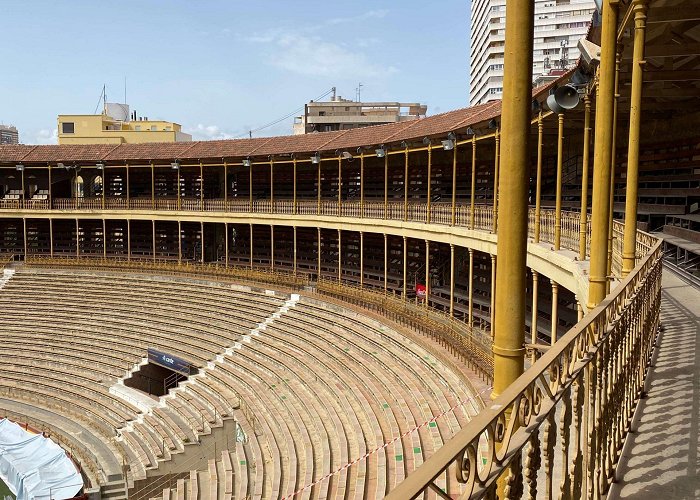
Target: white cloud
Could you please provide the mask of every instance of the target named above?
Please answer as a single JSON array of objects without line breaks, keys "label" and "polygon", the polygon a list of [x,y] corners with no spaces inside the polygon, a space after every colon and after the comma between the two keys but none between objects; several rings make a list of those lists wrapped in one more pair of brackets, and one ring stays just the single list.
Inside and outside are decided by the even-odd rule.
[{"label": "white cloud", "polygon": [[393,66],[385,66],[372,62],[363,52],[352,50],[348,46],[326,41],[317,36],[311,37],[294,34],[284,34],[272,39],[275,47],[268,60],[272,65],[288,71],[308,76],[312,76],[358,78],[379,77],[395,73],[397,69]]},{"label": "white cloud", "polygon": [[235,137],[232,133],[222,130],[218,125],[204,125],[200,123],[193,127],[185,128],[184,132],[192,135],[194,140],[211,140],[230,139]]},{"label": "white cloud", "polygon": [[55,127],[53,130],[47,129],[43,129],[39,130],[34,139],[34,144],[58,144],[58,137],[57,130]]},{"label": "white cloud", "polygon": [[390,11],[386,9],[378,9],[376,10],[371,10],[357,16],[332,18],[327,21],[327,24],[333,25],[356,22],[369,19],[381,19],[385,17]]}]

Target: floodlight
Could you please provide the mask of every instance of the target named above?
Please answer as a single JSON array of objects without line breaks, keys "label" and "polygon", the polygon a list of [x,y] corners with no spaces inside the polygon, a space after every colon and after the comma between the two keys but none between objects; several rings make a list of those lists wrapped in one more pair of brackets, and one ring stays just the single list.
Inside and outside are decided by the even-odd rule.
[{"label": "floodlight", "polygon": [[316,164],[320,163],[321,158],[320,157],[320,153],[316,152],[310,159],[312,164]]},{"label": "floodlight", "polygon": [[386,156],[386,152],[387,152],[384,146],[382,144],[380,147],[375,150],[376,154],[378,158],[382,158]]},{"label": "floodlight", "polygon": [[96,163],[96,168],[99,170],[103,170],[105,166],[104,163],[100,162]]},{"label": "floodlight", "polygon": [[16,170],[19,171],[24,171],[24,165],[22,164],[17,164],[16,166]]},{"label": "floodlight", "polygon": [[242,160],[242,165],[245,167],[251,167],[252,163],[250,159],[251,158],[247,158]]},{"label": "floodlight", "polygon": [[171,162],[171,169],[174,170],[179,170],[180,168],[180,162],[177,160],[173,160],[175,161]]},{"label": "floodlight", "polygon": [[449,139],[441,141],[444,150],[450,150],[454,149],[455,144],[454,140],[450,139]]},{"label": "floodlight", "polygon": [[347,151],[343,151],[341,154],[342,158],[347,159],[349,160],[353,158],[353,155]]}]

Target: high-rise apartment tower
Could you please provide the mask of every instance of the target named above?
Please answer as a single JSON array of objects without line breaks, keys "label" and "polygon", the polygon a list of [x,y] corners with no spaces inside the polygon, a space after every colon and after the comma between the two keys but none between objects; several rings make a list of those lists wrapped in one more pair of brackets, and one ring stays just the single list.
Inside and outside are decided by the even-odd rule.
[{"label": "high-rise apartment tower", "polygon": [[[588,31],[595,8],[594,0],[535,0],[535,30],[533,60],[533,78],[537,81],[546,81],[549,75],[554,76],[573,66],[579,57],[578,42]],[[506,0],[472,0],[471,9],[471,27],[470,106],[502,98],[505,31]]]}]

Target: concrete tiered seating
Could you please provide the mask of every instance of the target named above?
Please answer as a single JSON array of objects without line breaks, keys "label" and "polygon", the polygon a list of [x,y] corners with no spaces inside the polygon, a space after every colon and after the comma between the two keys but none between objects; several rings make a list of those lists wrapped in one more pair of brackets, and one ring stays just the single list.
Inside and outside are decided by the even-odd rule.
[{"label": "concrete tiered seating", "polygon": [[[0,318],[0,328],[8,333],[0,351],[9,367],[0,385],[0,396],[19,401],[36,396],[30,401],[51,401],[84,422],[95,423],[95,433],[120,443],[134,479],[143,479],[162,463],[184,452],[227,418],[234,418],[240,425],[239,439],[210,458],[206,468],[200,465],[164,490],[149,489],[148,496],[162,498],[268,498],[285,496],[303,488],[300,498],[381,498],[459,430],[480,408],[475,391],[443,351],[431,350],[418,341],[354,310],[339,307],[308,296],[285,298],[218,283],[103,273],[30,269],[18,271],[0,293],[0,306],[14,313]],[[192,361],[200,372],[173,390],[148,414],[108,390],[144,359],[146,347],[155,347]],[[461,488],[452,475],[446,475],[435,482],[449,494],[458,494]]]}]

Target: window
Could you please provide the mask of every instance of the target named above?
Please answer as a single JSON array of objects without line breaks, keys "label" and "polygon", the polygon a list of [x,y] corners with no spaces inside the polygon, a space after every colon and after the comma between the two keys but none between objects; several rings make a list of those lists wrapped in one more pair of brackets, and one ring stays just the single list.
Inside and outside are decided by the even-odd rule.
[{"label": "window", "polygon": [[157,126],[155,125],[151,125],[150,130],[153,131],[157,131]]},{"label": "window", "polygon": [[141,127],[140,125],[136,125],[135,127],[135,131],[141,131]]},{"label": "window", "polygon": [[62,127],[61,132],[64,134],[71,134],[75,133],[74,128],[74,122],[62,122]]}]

